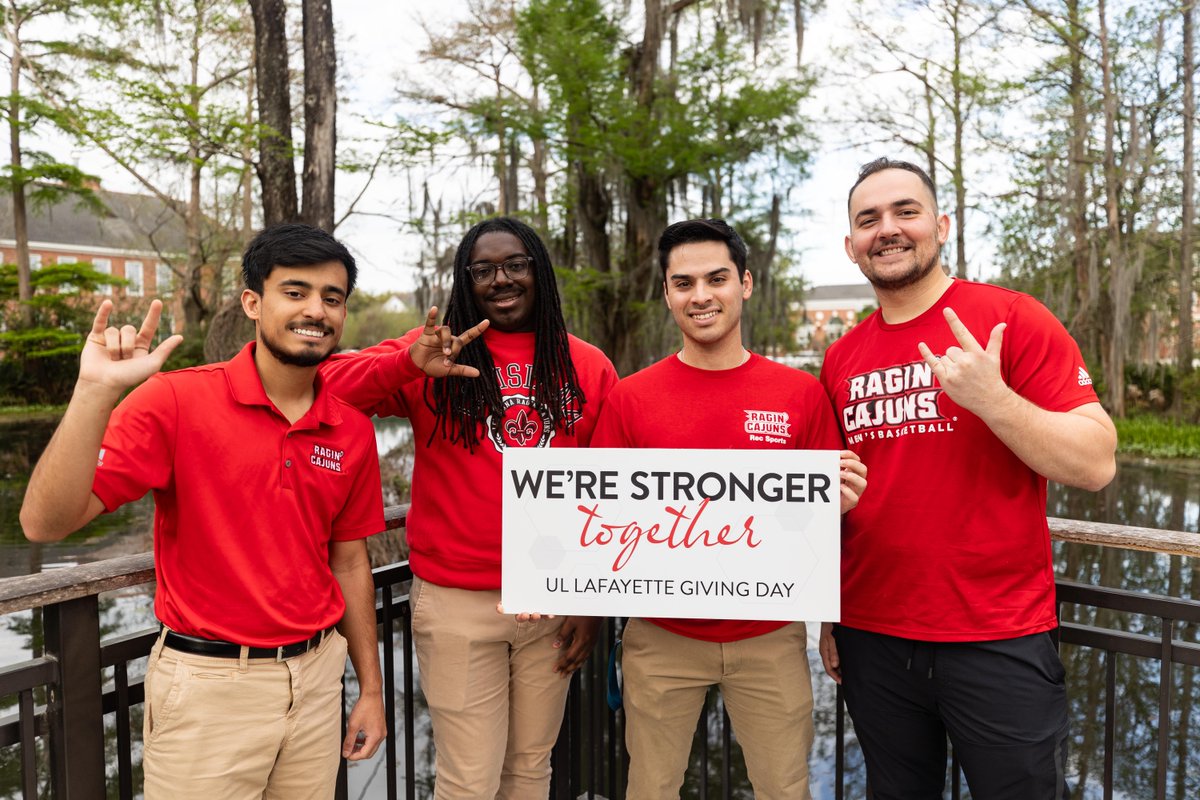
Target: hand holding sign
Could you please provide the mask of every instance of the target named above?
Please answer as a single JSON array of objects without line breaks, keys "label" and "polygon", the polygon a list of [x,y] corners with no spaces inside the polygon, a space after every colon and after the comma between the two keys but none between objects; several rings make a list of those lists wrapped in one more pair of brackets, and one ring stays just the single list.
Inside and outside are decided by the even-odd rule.
[{"label": "hand holding sign", "polygon": [[936,356],[924,341],[918,344],[918,350],[950,398],[959,405],[977,415],[1002,401],[1009,392],[1001,374],[1000,359],[1003,335],[1007,323],[999,323],[992,330],[985,350],[950,308],[946,308],[943,313],[960,347],[949,347],[943,356]]},{"label": "hand holding sign", "polygon": [[856,506],[867,485],[867,467],[853,451],[843,450],[840,454],[839,462],[840,472],[840,513],[845,514]]},{"label": "hand holding sign", "polygon": [[423,331],[410,348],[409,353],[415,365],[431,377],[437,378],[451,376],[476,378],[480,374],[476,368],[455,363],[456,357],[466,345],[481,335],[487,328],[490,322],[486,319],[456,337],[448,327],[437,325],[437,307],[433,305],[428,312]]}]

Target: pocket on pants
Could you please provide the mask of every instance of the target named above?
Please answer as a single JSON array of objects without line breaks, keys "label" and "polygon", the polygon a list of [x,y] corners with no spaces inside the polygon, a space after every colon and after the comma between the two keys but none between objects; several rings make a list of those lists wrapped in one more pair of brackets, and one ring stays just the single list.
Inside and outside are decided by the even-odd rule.
[{"label": "pocket on pants", "polygon": [[148,671],[144,683],[145,692],[144,711],[143,738],[144,745],[148,747],[167,727],[181,705],[186,686],[187,666],[181,662],[169,657],[164,658],[160,656]]}]

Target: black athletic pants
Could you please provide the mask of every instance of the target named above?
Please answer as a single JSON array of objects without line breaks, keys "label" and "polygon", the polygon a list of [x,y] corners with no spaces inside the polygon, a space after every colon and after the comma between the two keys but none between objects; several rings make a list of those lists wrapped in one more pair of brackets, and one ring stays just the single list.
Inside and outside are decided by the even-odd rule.
[{"label": "black athletic pants", "polygon": [[952,643],[915,641],[839,626],[835,630],[846,703],[865,757],[868,780],[876,800],[942,800],[947,766],[947,734],[962,766],[973,800],[1057,800],[1066,797],[1065,766],[1067,739],[1067,705],[1064,670],[1049,632],[998,641]]}]

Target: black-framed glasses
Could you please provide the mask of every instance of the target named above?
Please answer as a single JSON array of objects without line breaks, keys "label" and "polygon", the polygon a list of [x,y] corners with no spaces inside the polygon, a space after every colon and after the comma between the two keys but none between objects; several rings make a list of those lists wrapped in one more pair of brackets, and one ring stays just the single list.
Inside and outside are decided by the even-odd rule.
[{"label": "black-framed glasses", "polygon": [[478,262],[467,266],[466,268],[474,283],[486,286],[494,281],[497,269],[502,269],[510,280],[518,280],[524,278],[528,273],[533,261],[531,256],[518,256],[507,259],[501,264],[489,262]]}]

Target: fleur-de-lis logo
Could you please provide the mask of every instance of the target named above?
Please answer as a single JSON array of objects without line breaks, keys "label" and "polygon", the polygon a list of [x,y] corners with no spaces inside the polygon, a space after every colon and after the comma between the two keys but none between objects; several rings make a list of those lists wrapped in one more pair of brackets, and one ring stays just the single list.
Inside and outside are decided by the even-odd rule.
[{"label": "fleur-de-lis logo", "polygon": [[523,447],[533,437],[537,430],[537,424],[530,418],[525,409],[521,409],[516,417],[507,421],[504,426],[506,432],[518,445]]}]

